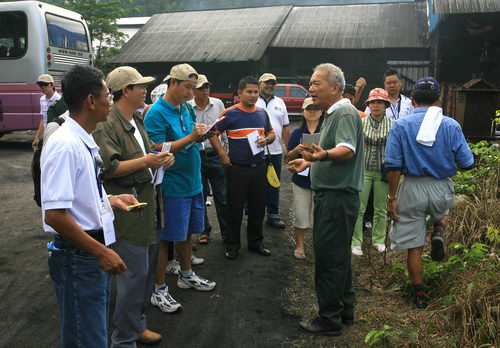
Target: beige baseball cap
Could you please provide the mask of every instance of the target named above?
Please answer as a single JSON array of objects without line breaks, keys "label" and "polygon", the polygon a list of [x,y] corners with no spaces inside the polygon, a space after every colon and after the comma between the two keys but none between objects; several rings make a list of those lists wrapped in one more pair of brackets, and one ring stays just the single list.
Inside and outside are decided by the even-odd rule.
[{"label": "beige baseball cap", "polygon": [[199,89],[200,88],[202,87],[206,84],[211,85],[211,84],[208,80],[206,76],[202,74],[201,74],[199,75],[198,76],[198,80],[195,88]]},{"label": "beige baseball cap", "polygon": [[309,98],[307,98],[303,101],[302,108],[303,110],[307,108],[308,106],[313,105],[313,100],[310,96]]},{"label": "beige baseball cap", "polygon": [[135,68],[128,66],[122,66],[115,69],[109,73],[106,79],[106,83],[111,92],[116,92],[127,86],[131,85],[148,84],[154,82],[155,78],[149,76],[144,78]]},{"label": "beige baseball cap", "polygon": [[43,74],[39,76],[37,80],[37,83],[50,83],[54,84],[54,80],[52,76],[48,74]]},{"label": "beige baseball cap", "polygon": [[261,75],[259,79],[259,82],[263,82],[271,80],[273,80],[277,81],[277,79],[275,75],[270,73],[265,73]]},{"label": "beige baseball cap", "polygon": [[[172,67],[169,74],[163,79],[163,82],[165,82],[171,78],[175,78],[176,80],[183,81],[189,81],[195,83],[197,83],[198,79],[198,74],[194,68],[188,64],[186,63],[182,63],[184,64],[179,64]],[[196,78],[190,77],[192,74],[196,75]]]}]

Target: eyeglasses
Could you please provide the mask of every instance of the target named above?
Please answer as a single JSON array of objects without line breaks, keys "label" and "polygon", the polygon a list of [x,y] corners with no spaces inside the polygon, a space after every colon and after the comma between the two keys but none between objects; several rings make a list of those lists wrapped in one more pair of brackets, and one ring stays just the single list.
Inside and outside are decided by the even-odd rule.
[{"label": "eyeglasses", "polygon": [[[111,93],[106,94],[105,96],[110,103],[112,103],[114,99],[114,95]],[[98,96],[99,96],[99,97],[104,95],[98,93],[97,94],[93,94],[93,95]]]},{"label": "eyeglasses", "polygon": [[96,170],[97,175],[96,175],[98,183],[102,183],[103,181],[103,177],[104,163],[100,155],[98,153],[94,158],[94,162]]}]

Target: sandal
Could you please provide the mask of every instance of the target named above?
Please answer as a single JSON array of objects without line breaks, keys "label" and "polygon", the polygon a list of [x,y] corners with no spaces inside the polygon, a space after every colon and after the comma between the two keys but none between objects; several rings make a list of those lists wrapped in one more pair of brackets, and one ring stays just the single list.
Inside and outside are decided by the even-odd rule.
[{"label": "sandal", "polygon": [[294,258],[298,260],[305,260],[306,258],[305,252],[303,251],[294,250]]},{"label": "sandal", "polygon": [[198,243],[202,245],[206,245],[209,244],[209,236],[205,234],[204,234],[200,235],[200,236],[198,240]]}]

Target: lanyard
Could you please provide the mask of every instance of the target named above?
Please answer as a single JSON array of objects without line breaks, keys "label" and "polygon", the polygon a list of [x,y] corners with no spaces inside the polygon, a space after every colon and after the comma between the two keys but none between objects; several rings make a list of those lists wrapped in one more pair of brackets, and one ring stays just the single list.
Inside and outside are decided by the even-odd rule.
[{"label": "lanyard", "polygon": [[401,95],[400,96],[396,104],[398,106],[394,107],[392,103],[390,103],[390,108],[395,120],[399,119],[399,115],[401,107],[402,100]]},{"label": "lanyard", "polygon": [[99,194],[101,201],[103,201],[102,185],[101,180],[100,169],[97,165],[96,163],[96,159],[93,155],[91,149],[85,144],[91,156],[92,160],[94,163],[95,172],[96,176],[97,186]]}]

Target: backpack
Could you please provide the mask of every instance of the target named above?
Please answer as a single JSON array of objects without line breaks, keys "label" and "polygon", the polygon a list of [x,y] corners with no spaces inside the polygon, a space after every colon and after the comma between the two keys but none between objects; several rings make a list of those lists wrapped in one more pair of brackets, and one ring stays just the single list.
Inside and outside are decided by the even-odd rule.
[{"label": "backpack", "polygon": [[[34,188],[34,194],[33,198],[38,206],[41,207],[41,171],[40,162],[43,145],[43,142],[48,140],[48,135],[46,139],[45,136],[39,144],[38,148],[34,152],[34,153],[31,165],[31,171],[33,180]],[[57,128],[61,126],[65,121],[63,117],[58,116],[46,125],[50,123],[57,123]]]}]

